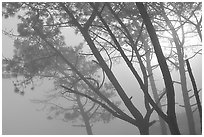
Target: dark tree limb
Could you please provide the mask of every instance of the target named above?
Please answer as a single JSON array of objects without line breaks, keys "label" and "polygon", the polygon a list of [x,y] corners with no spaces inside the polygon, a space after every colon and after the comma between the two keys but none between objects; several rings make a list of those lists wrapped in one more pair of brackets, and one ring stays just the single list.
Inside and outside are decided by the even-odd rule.
[{"label": "dark tree limb", "polygon": [[193,86],[195,98],[196,98],[198,110],[199,112],[200,118],[201,132],[202,130],[202,108],[201,103],[198,92],[197,87],[194,76],[193,75],[190,64],[188,59],[187,58],[186,63],[187,67],[191,81]]},{"label": "dark tree limb", "polygon": [[105,104],[85,94],[78,91],[72,89],[62,85],[60,86],[67,90],[66,92],[72,93],[85,97],[98,104],[112,114],[113,116],[118,117],[118,118],[128,122],[132,124],[137,126],[137,125],[141,124],[137,122],[133,119],[129,117],[128,119],[128,117],[124,117],[124,115],[121,115],[115,111]]}]

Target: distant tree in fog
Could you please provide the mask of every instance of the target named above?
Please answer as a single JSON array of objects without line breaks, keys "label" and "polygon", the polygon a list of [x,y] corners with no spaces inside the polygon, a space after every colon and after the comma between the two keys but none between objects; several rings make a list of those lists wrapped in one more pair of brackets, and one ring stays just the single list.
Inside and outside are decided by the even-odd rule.
[{"label": "distant tree in fog", "polygon": [[[48,93],[48,98],[43,100],[32,100],[36,103],[41,103],[46,105],[47,111],[51,112],[47,119],[51,119],[61,117],[65,121],[76,121],[76,123],[80,123],[80,117],[82,117],[83,124],[78,125],[86,128],[87,134],[93,134],[92,129],[92,123],[101,120],[105,122],[109,122],[113,118],[111,114],[107,111],[100,107],[100,105],[88,100],[89,99],[84,97],[76,94],[71,94],[65,91],[64,90],[64,86],[71,89],[73,88],[78,91],[82,92],[83,94],[88,95],[94,99],[103,102],[95,93],[91,92],[89,88],[82,82],[80,78],[76,76],[74,72],[65,64],[61,60],[58,56],[45,48],[42,47],[43,43],[34,38],[25,38],[21,39],[17,38],[14,42],[15,49],[15,53],[13,59],[4,59],[4,68],[5,72],[12,72],[12,77],[16,77],[16,81],[14,83],[16,93],[24,94],[23,88],[31,84],[35,85],[35,81],[48,79],[54,81],[56,91]],[[81,44],[75,47],[66,47],[63,42],[58,37],[59,43],[59,48],[64,55],[77,67],[90,82],[98,88],[103,90],[102,94],[108,98],[110,98],[115,95],[112,90],[111,85],[105,82],[105,76],[103,75],[100,76],[99,72],[100,66],[94,62],[89,60],[84,56],[80,54],[82,48]],[[67,104],[58,105],[61,102],[55,100],[64,100],[66,98]],[[115,105],[119,105],[119,102],[115,102]],[[24,79],[18,78],[17,77],[22,77],[23,75]],[[32,86],[31,88],[32,90],[36,87]],[[68,107],[63,107],[65,105]]]}]

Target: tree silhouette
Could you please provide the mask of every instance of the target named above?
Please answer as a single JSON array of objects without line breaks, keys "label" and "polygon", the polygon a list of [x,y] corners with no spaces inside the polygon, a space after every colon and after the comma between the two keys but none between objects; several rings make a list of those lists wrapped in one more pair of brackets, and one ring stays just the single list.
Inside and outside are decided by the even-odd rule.
[{"label": "tree silhouette", "polygon": [[[25,16],[18,16],[23,21],[18,26],[18,32],[22,38],[27,39],[27,43],[23,43],[22,45],[36,44],[39,47],[45,49],[52,57],[47,58],[46,64],[30,61],[24,62],[30,58],[48,53],[38,53],[32,56],[29,54],[35,51],[36,46],[26,51],[20,51],[23,53],[27,52],[30,56],[22,57],[18,61],[11,65],[12,70],[24,75],[27,79],[32,77],[45,70],[55,76],[56,67],[62,74],[67,73],[66,75],[56,75],[60,79],[69,76],[69,79],[65,79],[62,83],[58,82],[59,87],[67,94],[74,96],[79,106],[83,107],[80,101],[81,97],[99,105],[114,116],[127,122],[137,127],[141,134],[149,134],[149,127],[156,122],[149,120],[154,109],[162,119],[167,123],[172,134],[180,134],[177,122],[175,108],[175,96],[173,83],[167,63],[162,51],[158,37],[155,30],[158,26],[153,26],[152,21],[159,13],[148,9],[155,5],[155,3],[130,3],[4,3],[3,16],[7,17],[15,15],[21,9],[26,9]],[[102,69],[113,87],[118,96],[121,100],[128,112],[121,110],[115,102],[109,99],[95,78],[86,74],[81,67],[87,66],[84,64],[77,66],[73,58],[72,52],[68,52],[64,45],[64,41],[59,30],[64,27],[70,27],[75,28],[76,33],[81,33],[85,41],[82,48],[89,47],[88,53],[82,55],[90,56],[91,62],[96,66]],[[112,68],[113,59],[119,57],[123,60],[132,74],[139,84],[140,89],[144,96],[144,104],[145,114],[141,113],[132,100],[128,95],[114,74]],[[154,51],[160,67],[164,81],[164,86],[166,90],[161,96],[157,96],[154,101],[149,93],[148,80],[151,74],[151,70],[147,71],[147,63],[145,67],[145,60],[149,59],[148,50],[144,43],[143,33],[148,34],[152,44]],[[166,93],[167,99],[167,113],[163,112],[159,104],[161,99]],[[134,65],[134,61],[138,62],[140,73]],[[65,117],[72,117],[72,114],[67,113]],[[25,68],[29,69],[29,73],[25,72]],[[93,73],[92,67],[88,66]],[[139,25],[134,25],[135,21]],[[23,66],[19,61],[23,61]],[[47,70],[46,66],[51,66]],[[162,6],[162,2],[158,5]],[[48,71],[53,69],[53,71]]]}]

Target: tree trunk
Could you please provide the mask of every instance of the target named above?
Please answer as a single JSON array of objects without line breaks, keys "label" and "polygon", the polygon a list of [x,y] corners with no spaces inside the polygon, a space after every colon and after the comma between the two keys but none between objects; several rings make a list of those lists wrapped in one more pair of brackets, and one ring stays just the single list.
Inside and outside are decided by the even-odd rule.
[{"label": "tree trunk", "polygon": [[141,135],[149,135],[149,127],[147,126],[146,128],[146,125],[142,126],[140,127],[142,128],[138,127],[140,134]]},{"label": "tree trunk", "polygon": [[[144,40],[142,35],[142,37],[144,45],[145,52],[146,54],[146,65],[148,74],[151,87],[153,95],[155,101],[156,103],[159,99],[159,96],[157,92],[156,84],[155,83],[153,74],[151,66],[150,53],[149,49],[150,47],[145,40],[145,38]],[[159,117],[159,119],[161,130],[162,135],[167,135],[167,128],[164,120],[158,115]],[[162,103],[158,102],[158,107],[162,110],[161,104]]]},{"label": "tree trunk", "polygon": [[189,74],[193,87],[194,91],[194,95],[196,99],[198,109],[200,117],[201,132],[202,134],[202,108],[201,103],[198,92],[196,83],[192,72],[190,64],[187,58],[186,63]]},{"label": "tree trunk", "polygon": [[172,33],[173,39],[176,46],[178,58],[179,64],[179,71],[181,83],[182,92],[184,103],[186,114],[188,122],[189,131],[192,135],[196,134],[195,127],[194,119],[193,117],[193,113],[192,111],[190,102],[188,92],[186,80],[186,76],[185,72],[184,63],[185,63],[183,58],[183,54],[184,54],[182,49],[183,47],[183,45],[179,44],[180,42],[179,43],[179,38],[174,28],[166,14],[163,8],[163,16],[167,24],[167,25],[170,29]]},{"label": "tree trunk", "polygon": [[196,133],[195,129],[195,125],[193,116],[193,112],[192,111],[190,102],[187,88],[186,79],[185,71],[184,66],[184,61],[182,58],[182,62],[179,62],[179,68],[180,76],[182,91],[184,102],[184,104],[186,112],[188,122],[189,132],[191,135],[195,135]]},{"label": "tree trunk", "polygon": [[143,20],[145,24],[150,37],[152,43],[154,47],[155,53],[157,57],[162,73],[164,80],[165,85],[167,92],[167,113],[168,117],[167,118],[167,122],[169,126],[170,130],[172,134],[180,134],[180,133],[177,122],[175,110],[175,94],[172,80],[167,64],[161,48],[159,41],[154,28],[148,15],[143,3],[139,3],[137,2],[136,4]]},{"label": "tree trunk", "polygon": [[144,120],[140,120],[140,123],[138,127],[140,134],[141,135],[149,135],[149,118],[148,120],[142,119]]},{"label": "tree trunk", "polygon": [[90,120],[86,112],[85,112],[80,99],[80,96],[76,94],[77,102],[78,105],[80,110],[81,115],[85,124],[87,134],[89,135],[93,135],[91,126],[89,120]]}]

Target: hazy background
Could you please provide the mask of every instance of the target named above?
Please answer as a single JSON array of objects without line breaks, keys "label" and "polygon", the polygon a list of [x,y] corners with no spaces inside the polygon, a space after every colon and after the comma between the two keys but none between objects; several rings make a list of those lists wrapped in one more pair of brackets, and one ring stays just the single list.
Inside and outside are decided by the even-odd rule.
[{"label": "hazy background", "polygon": [[[45,81],[40,86],[36,87],[34,91],[26,91],[24,97],[14,93],[14,88],[12,83],[12,79],[2,79],[2,133],[5,134],[79,134],[86,134],[85,128],[71,127],[72,123],[66,123],[56,119],[50,120],[46,119],[47,115],[45,111],[38,111],[41,107],[40,105],[32,103],[30,100],[34,99],[38,99],[44,96],[44,92],[51,90],[53,87],[51,82]],[[115,66],[113,70],[120,83],[129,96],[133,96],[133,99],[132,99],[139,110],[145,112],[143,109],[143,96],[137,82],[128,69],[124,69],[124,63],[122,63],[116,66]],[[139,134],[138,129],[130,124],[125,122],[118,119],[113,119],[110,123],[106,124],[102,123],[95,123],[93,127],[93,134],[121,134],[123,135],[128,134]],[[195,79],[197,83],[198,89],[200,89],[202,85],[202,58],[200,54],[190,61]],[[13,40],[7,36],[2,35],[2,53],[4,57],[12,57],[13,53]],[[73,29],[63,31],[66,33],[66,42],[68,46],[73,45],[77,45],[81,40],[82,42],[82,37],[78,35],[78,36],[75,35]],[[14,34],[17,34],[16,31],[17,20],[12,18],[6,20],[2,19],[2,28],[8,30],[13,29]],[[157,83],[157,88],[161,90],[164,86],[161,82],[161,73],[157,68],[156,72],[155,79]],[[181,90],[179,85],[175,85],[176,97],[176,101],[182,105]],[[150,130],[150,134],[158,134],[158,131],[160,131],[160,127],[157,127],[159,123],[157,122]],[[179,81],[178,71],[171,72],[173,79]],[[180,124],[181,132],[185,134],[186,130],[186,125],[184,122],[181,126]],[[177,113],[180,114],[183,112],[183,108],[177,106]],[[177,121],[187,120],[181,115]],[[188,86],[191,87],[191,83],[188,79]],[[195,117],[199,117],[197,113],[194,113]],[[152,119],[155,119],[155,112],[152,117]],[[198,120],[197,118],[195,124],[200,122],[196,122]]]}]

